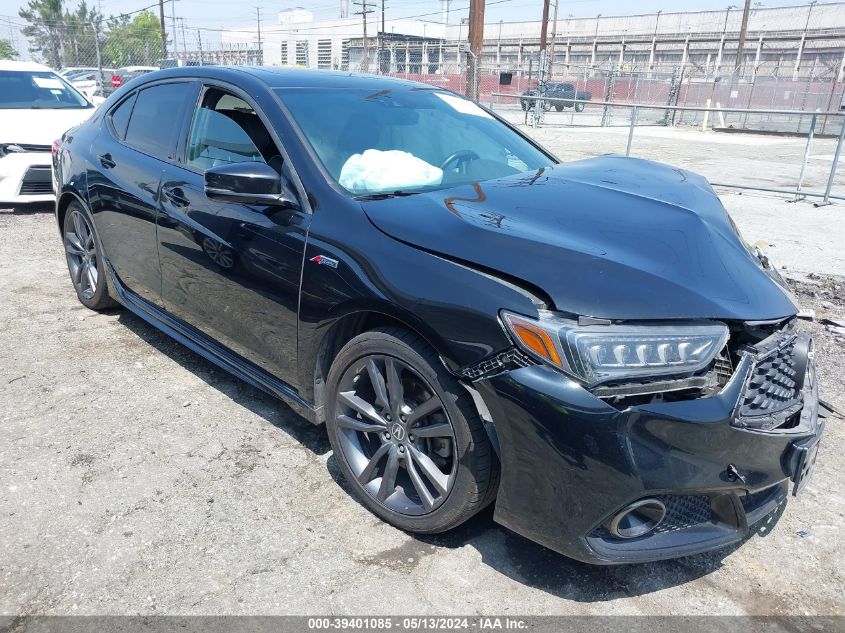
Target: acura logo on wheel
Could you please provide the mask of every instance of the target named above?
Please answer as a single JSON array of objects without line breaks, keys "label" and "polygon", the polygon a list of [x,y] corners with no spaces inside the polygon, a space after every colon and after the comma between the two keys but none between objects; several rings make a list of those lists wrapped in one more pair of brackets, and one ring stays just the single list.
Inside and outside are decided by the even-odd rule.
[{"label": "acura logo on wheel", "polygon": [[403,440],[405,436],[405,430],[403,426],[398,423],[394,423],[391,428],[391,432],[394,438],[399,441]]}]

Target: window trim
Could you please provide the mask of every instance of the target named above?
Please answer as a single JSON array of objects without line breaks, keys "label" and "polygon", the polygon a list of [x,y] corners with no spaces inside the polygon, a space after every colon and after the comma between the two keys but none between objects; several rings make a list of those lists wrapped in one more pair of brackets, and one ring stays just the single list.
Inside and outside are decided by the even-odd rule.
[{"label": "window trim", "polygon": [[[246,91],[226,81],[222,80],[202,77],[193,79],[199,84],[199,89],[191,107],[184,115],[176,152],[176,160],[173,164],[186,171],[204,177],[205,171],[199,170],[187,164],[186,159],[188,142],[195,112],[201,105],[206,93],[210,89],[224,90],[241,99],[249,105],[257,115],[272,139],[290,174],[290,183],[294,188],[302,211],[309,214],[314,214],[307,192],[289,153],[269,118]],[[272,89],[268,88],[276,103],[280,103]]]}]

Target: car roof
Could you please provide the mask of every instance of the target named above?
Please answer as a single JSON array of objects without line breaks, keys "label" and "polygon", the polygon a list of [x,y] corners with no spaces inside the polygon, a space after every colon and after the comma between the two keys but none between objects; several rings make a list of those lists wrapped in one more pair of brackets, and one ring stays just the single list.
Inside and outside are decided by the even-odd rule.
[{"label": "car roof", "polygon": [[154,66],[126,66],[117,68],[118,71],[131,72],[143,70],[154,71],[159,70],[159,68]]},{"label": "car roof", "polygon": [[5,60],[0,60],[0,70],[5,71],[18,71],[41,72],[54,72],[52,69],[45,65],[34,62],[27,61]]},{"label": "car roof", "polygon": [[235,83],[246,75],[264,84],[269,88],[338,88],[381,89],[416,88],[429,90],[438,89],[438,87],[408,80],[376,75],[339,71],[317,70],[289,67],[215,66],[188,66],[163,70],[144,77],[145,80],[173,77],[192,77],[218,79]]}]

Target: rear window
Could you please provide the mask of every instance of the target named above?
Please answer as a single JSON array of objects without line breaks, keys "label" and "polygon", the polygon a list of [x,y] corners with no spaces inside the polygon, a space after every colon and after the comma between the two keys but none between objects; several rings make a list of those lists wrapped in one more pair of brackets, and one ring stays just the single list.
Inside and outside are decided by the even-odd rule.
[{"label": "rear window", "polygon": [[125,142],[139,150],[158,158],[165,159],[171,158],[174,153],[183,107],[190,94],[191,83],[166,83],[143,89],[138,93],[126,132]]},{"label": "rear window", "polygon": [[50,72],[0,71],[0,109],[80,109],[93,107],[88,101],[59,76]]}]

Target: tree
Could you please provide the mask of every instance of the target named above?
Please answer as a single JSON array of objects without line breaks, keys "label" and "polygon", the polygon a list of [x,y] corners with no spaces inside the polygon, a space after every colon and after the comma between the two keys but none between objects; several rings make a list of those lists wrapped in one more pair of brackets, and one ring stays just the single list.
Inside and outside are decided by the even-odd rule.
[{"label": "tree", "polygon": [[134,15],[131,22],[127,16],[112,17],[108,23],[108,33],[105,45],[104,64],[108,63],[116,67],[128,65],[154,65],[162,56],[162,48],[160,34],[160,23],[158,18],[152,11],[146,10]]},{"label": "tree", "polygon": [[62,68],[63,62],[64,42],[63,38],[64,20],[64,13],[62,0],[29,0],[27,7],[19,9],[19,16],[30,24],[22,28],[22,32],[30,41],[30,53],[40,54],[46,64],[56,69]]},{"label": "tree", "polygon": [[72,11],[65,8],[64,0],[28,0],[28,4],[19,10],[19,15],[29,23],[21,30],[29,40],[31,53],[40,56],[45,63],[55,69],[70,66],[96,66],[97,60],[98,34],[103,65],[123,66],[139,64],[150,65],[158,61],[162,55],[159,20],[152,11],[145,10],[135,14],[131,18],[127,15],[111,16],[105,24],[102,14],[82,0]]},{"label": "tree", "polygon": [[14,49],[10,41],[6,39],[0,39],[0,60],[5,59],[15,59],[18,55],[17,51]]}]

